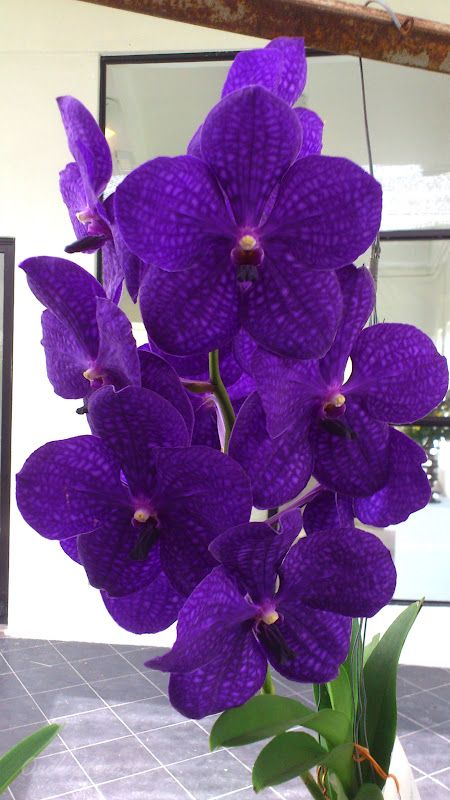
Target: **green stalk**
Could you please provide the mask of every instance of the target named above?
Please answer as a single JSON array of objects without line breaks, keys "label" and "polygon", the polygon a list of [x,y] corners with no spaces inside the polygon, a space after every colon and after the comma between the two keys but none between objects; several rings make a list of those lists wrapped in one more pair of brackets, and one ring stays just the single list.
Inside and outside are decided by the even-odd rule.
[{"label": "green stalk", "polygon": [[209,368],[210,380],[213,392],[218,404],[223,420],[225,428],[225,433],[224,452],[227,452],[229,440],[235,420],[235,414],[229,397],[220,375],[219,360],[219,351],[215,350],[209,353]]},{"label": "green stalk", "polygon": [[324,796],[317,783],[312,777],[309,772],[304,772],[306,773],[302,773],[300,777],[312,796],[316,800],[324,800]]},{"label": "green stalk", "polygon": [[263,685],[261,689],[261,694],[276,694],[275,688],[272,679],[270,671],[270,667],[268,666],[265,680]]}]

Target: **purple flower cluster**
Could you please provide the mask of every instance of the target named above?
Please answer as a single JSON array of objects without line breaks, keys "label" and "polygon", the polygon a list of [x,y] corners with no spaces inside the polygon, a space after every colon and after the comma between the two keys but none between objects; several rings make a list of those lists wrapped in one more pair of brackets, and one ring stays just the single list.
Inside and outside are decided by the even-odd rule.
[{"label": "purple flower cluster", "polygon": [[[133,171],[105,201],[101,196],[113,172],[108,145],[90,113],[73,97],[58,100],[74,161],[61,172],[61,190],[78,238],[67,252],[103,250],[104,287],[74,262],[50,257],[29,258],[21,264],[33,293],[43,305],[43,342],[49,379],[58,396],[80,400],[91,433],[44,444],[28,458],[17,478],[17,503],[26,521],[44,537],[58,540],[66,554],[81,565],[117,624],[135,633],[159,632],[178,619],[177,639],[172,651],[148,664],[170,673],[170,697],[176,709],[197,718],[244,702],[263,686],[268,664],[291,680],[322,683],[334,678],[348,651],[352,617],[373,616],[394,594],[396,575],[390,554],[377,537],[355,526],[355,520],[382,527],[400,521],[428,502],[430,491],[422,466],[425,456],[420,447],[392,426],[422,418],[440,402],[448,389],[448,367],[429,338],[411,325],[382,324],[365,327],[374,306],[374,288],[369,272],[352,264],[375,239],[381,216],[381,186],[349,160],[320,155],[323,124],[316,113],[295,105],[306,83],[306,64],[303,40],[282,38],[264,48],[239,54],[231,67],[220,100],[195,133],[184,156],[155,158]],[[118,306],[123,279],[140,308],[150,343],[137,349],[128,319]],[[252,506],[271,510],[265,522],[250,522]]]}]

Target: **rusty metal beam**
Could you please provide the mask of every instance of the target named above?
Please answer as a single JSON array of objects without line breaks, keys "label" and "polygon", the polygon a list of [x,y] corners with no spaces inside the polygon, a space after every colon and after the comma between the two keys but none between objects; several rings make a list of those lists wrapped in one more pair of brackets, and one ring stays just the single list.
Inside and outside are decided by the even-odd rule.
[{"label": "rusty metal beam", "polygon": [[80,0],[87,2],[217,29],[269,39],[282,35],[303,36],[308,47],[336,54],[346,54],[450,74],[450,26],[428,20],[397,15],[401,29],[396,28],[389,14],[385,11],[333,0]]}]

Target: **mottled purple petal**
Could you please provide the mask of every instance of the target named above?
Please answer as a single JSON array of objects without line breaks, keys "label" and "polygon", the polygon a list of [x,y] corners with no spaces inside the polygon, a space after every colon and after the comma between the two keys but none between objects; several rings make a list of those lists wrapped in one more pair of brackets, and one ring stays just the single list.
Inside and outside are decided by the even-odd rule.
[{"label": "mottled purple petal", "polygon": [[306,405],[310,410],[310,417],[312,422],[316,404],[320,402],[326,390],[317,359],[301,361],[280,357],[259,348],[253,356],[252,365],[252,371],[266,416],[268,433],[273,437],[277,437],[295,424],[298,417],[304,417]]},{"label": "mottled purple petal", "polygon": [[74,263],[64,259],[42,256],[27,259],[20,264],[26,275],[31,290],[40,302],[44,305],[64,324],[70,327],[81,345],[93,359],[97,355],[98,345],[98,334],[96,316],[96,297],[104,297],[104,291],[98,281],[85,270]]},{"label": "mottled purple petal", "polygon": [[57,97],[57,101],[68,140],[68,144],[72,154],[79,167],[85,186],[91,187],[97,198],[103,191],[112,175],[112,163],[111,154],[107,142],[96,121],[92,115],[83,104],[73,97],[69,96]]},{"label": "mottled purple petal", "polygon": [[276,37],[263,49],[258,49],[242,52],[237,55],[229,71],[222,93],[222,97],[232,92],[247,86],[254,85],[263,86],[291,105],[295,102],[302,92],[306,83],[307,65],[303,38],[290,37]]},{"label": "mottled purple petal", "polygon": [[142,285],[140,295],[141,314],[149,336],[163,351],[181,356],[211,351],[226,345],[239,330],[239,298],[237,281],[226,248],[218,248],[202,255],[198,268],[178,273],[169,273],[156,267],[150,267]]},{"label": "mottled purple petal", "polygon": [[354,163],[346,159],[323,156],[309,156],[297,160],[284,176],[272,211],[261,233],[264,248],[270,249],[273,243],[282,241],[285,261],[293,266],[322,270],[336,269],[352,262],[368,248],[375,238],[381,219],[381,187],[371,176]]},{"label": "mottled purple petal", "polygon": [[194,417],[194,426],[192,436],[192,445],[202,445],[214,448],[220,450],[221,446],[218,430],[218,413],[216,403],[213,395],[191,395],[191,401],[195,412]]},{"label": "mottled purple petal", "polygon": [[213,660],[220,653],[224,653],[233,648],[236,637],[239,637],[242,624],[255,616],[256,610],[242,595],[238,589],[235,581],[228,575],[222,567],[216,567],[196,588],[184,604],[179,614],[176,642],[169,653],[146,662],[146,666],[170,672],[189,673]]},{"label": "mottled purple petal", "polygon": [[306,505],[303,514],[304,527],[307,534],[309,535],[319,531],[333,531],[337,528],[352,527],[354,522],[353,502],[351,498],[342,496],[330,491],[322,490],[315,498]]},{"label": "mottled purple petal", "polygon": [[131,594],[156,579],[161,570],[158,543],[151,548],[145,560],[134,560],[131,554],[141,534],[140,530],[131,525],[133,509],[124,509],[111,515],[100,529],[79,536],[77,543],[80,560],[86,571],[90,584],[96,588],[105,590],[109,595],[119,597]]},{"label": "mottled purple petal", "polygon": [[352,526],[345,528],[336,528],[301,539],[290,551],[280,569],[280,602],[302,602],[313,608],[353,617],[371,617],[392,599],[396,583],[396,571],[389,551],[377,536]]},{"label": "mottled purple petal", "polygon": [[140,366],[136,343],[132,333],[131,323],[123,311],[110,300],[98,297],[96,313],[99,333],[99,348],[96,363],[100,370],[106,372],[107,380],[119,389],[129,385],[139,386],[141,382]]},{"label": "mottled purple petal", "polygon": [[303,91],[305,86],[307,74],[307,63],[305,51],[304,39],[300,37],[275,37],[265,48],[270,52],[274,51],[282,54],[283,59],[276,94],[291,105],[297,100]]},{"label": "mottled purple petal", "polygon": [[270,49],[266,48],[243,51],[237,54],[229,70],[222,92],[222,98],[240,89],[250,86],[261,86],[276,94],[283,63],[283,51],[274,48]]},{"label": "mottled purple petal", "polygon": [[217,560],[221,562],[226,571],[238,581],[244,595],[248,594],[255,604],[274,596],[276,584],[276,580],[280,565],[298,533],[290,530],[286,533],[277,533],[267,524],[263,522],[252,522],[229,529],[220,535],[210,544],[209,550]]},{"label": "mottled purple petal", "polygon": [[198,258],[217,238],[231,235],[231,222],[220,189],[206,164],[191,156],[180,156],[173,158],[161,157],[145,163],[128,175],[115,191],[115,216],[121,234],[127,246],[146,263],[150,263],[169,271],[179,271],[195,265]]},{"label": "mottled purple petal", "polygon": [[389,473],[388,451],[389,437],[389,426],[385,423],[375,420],[366,413],[364,405],[354,397],[348,398],[345,415],[339,419],[351,432],[352,438],[347,438],[325,428],[320,422],[313,434],[315,447],[314,477],[328,489],[352,496],[365,496],[377,491],[387,482]]},{"label": "mottled purple petal", "polygon": [[155,446],[165,445],[169,446],[188,445],[190,437],[183,419],[179,413],[166,399],[147,389],[134,387],[127,387],[117,392],[109,385],[95,392],[89,402],[89,418],[92,430],[108,444],[119,459],[128,481],[133,495],[137,496],[141,493],[147,494],[152,492],[154,479],[153,468]]},{"label": "mottled purple petal", "polygon": [[368,328],[361,333],[351,354],[353,367],[352,375],[348,384],[348,389],[365,397],[368,412],[376,418],[398,424],[412,422],[431,412],[441,401],[446,394],[448,386],[448,366],[445,358],[439,354],[432,340],[423,332],[411,325],[396,323],[382,323]]},{"label": "mottled purple petal", "polygon": [[154,500],[164,532],[161,544],[161,559],[164,570],[172,583],[180,592],[188,594],[213,566],[214,562],[207,549],[213,539],[228,528],[249,521],[252,503],[251,492],[248,478],[240,466],[231,457],[206,447],[197,446],[177,449],[161,448],[157,456],[157,483]]},{"label": "mottled purple petal", "polygon": [[[170,514],[161,514],[160,518],[164,526],[164,536],[161,542],[161,562],[164,570],[173,585],[178,591],[186,596],[192,592],[198,583],[202,581],[217,564],[210,554],[208,548],[211,541],[217,534],[207,519],[201,514],[191,513],[187,504],[182,502],[174,502],[171,508]],[[227,526],[223,523],[222,530]]]},{"label": "mottled purple petal", "polygon": [[63,551],[75,562],[81,566],[81,562],[78,551],[77,542],[78,536],[72,537],[60,540],[60,545]]},{"label": "mottled purple petal", "polygon": [[108,239],[103,245],[101,249],[102,282],[105,289],[105,293],[108,298],[114,302],[119,301],[121,293],[124,276],[123,268],[118,256],[115,245],[112,239]]},{"label": "mottled purple petal", "polygon": [[51,442],[42,446],[29,457],[17,476],[17,501],[20,512],[29,525],[48,539],[62,539],[99,528],[111,515],[113,509],[128,504],[126,493],[120,481],[120,466],[116,457],[104,442],[94,436],[80,436],[64,440]]},{"label": "mottled purple petal", "polygon": [[189,433],[191,434],[194,426],[194,413],[192,405],[185,391],[175,370],[169,363],[159,356],[147,350],[139,349],[138,353],[140,366],[142,386],[155,392],[163,397],[171,403],[176,408],[183,418]]},{"label": "mottled purple petal", "polygon": [[309,359],[323,356],[331,346],[341,314],[341,296],[337,279],[334,273],[319,273],[305,270],[297,270],[284,260],[280,243],[271,243],[271,250],[267,252],[257,278],[243,294],[242,301],[242,325],[261,347],[286,357]]},{"label": "mottled purple petal", "polygon": [[172,705],[181,713],[188,717],[196,719],[240,705],[257,693],[262,686],[267,672],[267,659],[259,644],[244,625],[231,647],[205,666],[187,674],[172,674],[169,683],[169,698]]},{"label": "mottled purple petal", "polygon": [[78,220],[76,214],[85,209],[87,202],[83,183],[78,165],[71,161],[60,173],[59,185],[63,200],[68,210],[72,225],[76,235],[77,240],[82,239],[86,234],[86,228],[84,224]]},{"label": "mottled purple petal", "polygon": [[56,394],[67,399],[77,399],[85,397],[88,393],[90,386],[89,382],[83,377],[83,372],[89,367],[89,359],[84,349],[80,345],[71,328],[61,322],[49,311],[45,310],[42,315],[42,321],[43,337],[42,342],[45,352],[47,374]]},{"label": "mottled purple petal", "polygon": [[[140,286],[147,268],[143,261],[136,255],[129,250],[124,241],[116,222],[115,215],[115,191],[102,203],[107,215],[113,241],[105,244],[102,250],[103,283],[108,283],[107,295],[116,302],[120,301],[114,297],[121,289],[121,284],[124,277],[126,286],[132,300],[136,303]],[[110,252],[114,258],[110,264],[105,264],[105,255]]]},{"label": "mottled purple petal", "polygon": [[301,149],[298,157],[301,158],[311,155],[320,155],[322,148],[322,137],[324,124],[321,118],[312,110],[302,107],[297,107],[294,111],[302,127],[303,136]]},{"label": "mottled purple petal", "polygon": [[354,343],[366,323],[375,303],[375,290],[373,280],[367,268],[358,268],[353,265],[348,265],[337,272],[343,300],[343,309],[342,318],[332,346],[321,362],[320,369],[326,384],[342,383],[347,362]]},{"label": "mottled purple petal", "polygon": [[367,524],[379,527],[386,527],[392,524],[397,524],[407,519],[410,514],[426,506],[429,501],[431,494],[430,484],[422,465],[427,459],[426,453],[418,444],[402,433],[394,429],[390,429],[389,457],[390,471],[388,481],[384,487],[369,497],[355,498],[355,512],[358,519]]},{"label": "mottled purple petal", "polygon": [[180,609],[186,599],[174,590],[164,573],[160,573],[156,579],[131,594],[121,597],[110,597],[106,592],[102,592],[102,598],[108,612],[119,626],[135,634],[156,633],[166,629],[176,620]]},{"label": "mottled purple petal", "polygon": [[222,187],[231,205],[237,224],[244,227],[258,225],[265,205],[277,183],[297,155],[301,144],[301,128],[293,112],[283,101],[261,87],[255,86],[237,91],[226,97],[213,108],[203,124],[201,143],[203,158],[208,162]]},{"label": "mottled purple petal", "polygon": [[251,366],[252,358],[257,346],[254,340],[245,330],[241,329],[233,341],[233,350],[237,362],[245,372],[251,375],[252,373],[252,368]]},{"label": "mottled purple petal", "polygon": [[301,531],[303,522],[302,517],[302,512],[298,509],[292,509],[281,513],[279,521],[279,530],[283,536],[291,536],[293,541]]},{"label": "mottled purple petal", "polygon": [[293,653],[295,657],[287,658],[274,648],[265,647],[270,663],[282,675],[293,680],[310,683],[324,683],[337,677],[340,665],[346,658],[348,651],[351,627],[351,620],[342,616],[310,608],[299,602],[287,601],[276,606],[283,616],[274,624],[286,645]]},{"label": "mottled purple petal", "polygon": [[271,508],[279,506],[295,497],[306,485],[311,475],[312,465],[312,453],[308,435],[309,418],[303,419],[303,423],[299,420],[295,427],[276,439],[271,439],[267,432],[265,414],[258,393],[254,393],[247,398],[238,414],[229,445],[229,454],[241,464],[251,480],[254,505],[259,508]]}]

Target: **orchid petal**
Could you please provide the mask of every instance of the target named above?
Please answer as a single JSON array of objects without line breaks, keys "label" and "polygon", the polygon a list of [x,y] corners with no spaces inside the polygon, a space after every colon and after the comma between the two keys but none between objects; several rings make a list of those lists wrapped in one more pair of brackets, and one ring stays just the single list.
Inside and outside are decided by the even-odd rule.
[{"label": "orchid petal", "polygon": [[197,268],[184,272],[167,272],[156,267],[150,267],[141,287],[140,298],[141,313],[149,336],[163,351],[181,356],[207,352],[225,346],[239,330],[239,298],[237,282],[227,248],[220,247],[203,254]]},{"label": "orchid petal", "polygon": [[262,87],[252,86],[230,94],[214,107],[203,124],[201,140],[202,155],[210,166],[229,201],[238,227],[254,226],[259,223],[265,206],[278,182],[297,155],[301,144],[301,129],[296,117],[286,103]]},{"label": "orchid petal", "polygon": [[156,579],[161,571],[158,543],[154,544],[144,560],[135,560],[131,554],[141,534],[140,530],[132,525],[133,509],[128,508],[111,514],[109,519],[98,530],[78,536],[77,544],[80,560],[86,571],[90,584],[96,588],[104,590],[112,597],[119,597],[131,594]]},{"label": "orchid petal", "polygon": [[377,492],[368,497],[355,498],[355,512],[358,519],[367,524],[379,527],[386,527],[392,524],[397,524],[407,519],[410,514],[426,506],[430,499],[431,489],[427,476],[422,466],[427,458],[425,451],[415,442],[399,431],[390,428],[389,457],[390,471],[387,483]]},{"label": "orchid petal", "polygon": [[38,300],[64,324],[70,327],[81,345],[92,358],[96,357],[98,349],[98,334],[96,316],[96,297],[104,297],[104,291],[100,284],[85,270],[74,263],[64,259],[41,256],[27,259],[20,264],[26,275],[31,290]]},{"label": "orchid petal", "polygon": [[194,266],[201,254],[207,250],[217,236],[223,238],[231,235],[231,224],[220,189],[206,164],[191,156],[179,156],[174,158],[160,157],[148,162],[131,172],[117,188],[115,194],[115,214],[120,233],[129,249],[144,261],[169,271],[179,271]]},{"label": "orchid petal", "polygon": [[116,457],[105,443],[98,438],[88,435],[47,443],[34,452],[27,460],[17,476],[17,501],[22,517],[39,533],[49,539],[62,539],[97,529],[111,516],[111,510],[128,504],[127,496],[120,480],[120,466]]},{"label": "orchid petal", "polygon": [[398,424],[412,422],[431,412],[441,401],[446,394],[448,386],[448,369],[446,359],[440,355],[431,339],[423,332],[411,325],[394,323],[382,323],[370,327],[362,331],[351,354],[353,367],[352,375],[347,386],[350,391],[364,396],[368,412],[375,418]]},{"label": "orchid petal", "polygon": [[174,590],[164,573],[160,573],[154,580],[131,594],[121,597],[110,597],[106,592],[102,592],[102,598],[108,612],[117,624],[126,630],[136,634],[156,633],[164,630],[176,621],[180,609],[186,599]]},{"label": "orchid petal", "polygon": [[168,653],[146,662],[146,666],[168,672],[189,673],[215,659],[219,653],[223,653],[232,648],[235,640],[239,635],[242,624],[252,619],[256,612],[255,608],[247,602],[237,588],[235,581],[227,575],[223,567],[216,567],[196,588],[184,604],[179,614],[177,629],[177,638],[172,650]]},{"label": "orchid petal", "polygon": [[254,505],[258,508],[270,508],[277,507],[292,499],[305,487],[311,475],[312,465],[312,453],[308,435],[309,419],[307,415],[291,430],[274,440],[267,433],[265,416],[259,395],[255,392],[248,397],[238,414],[229,443],[229,454],[241,464],[251,480]]},{"label": "orchid petal", "polygon": [[369,174],[347,159],[324,156],[309,156],[297,160],[285,174],[271,213],[261,232],[263,249],[269,249],[273,242],[282,242],[285,262],[293,266],[318,270],[337,269],[352,262],[366,250],[374,240],[380,225],[381,215],[381,187]]}]

